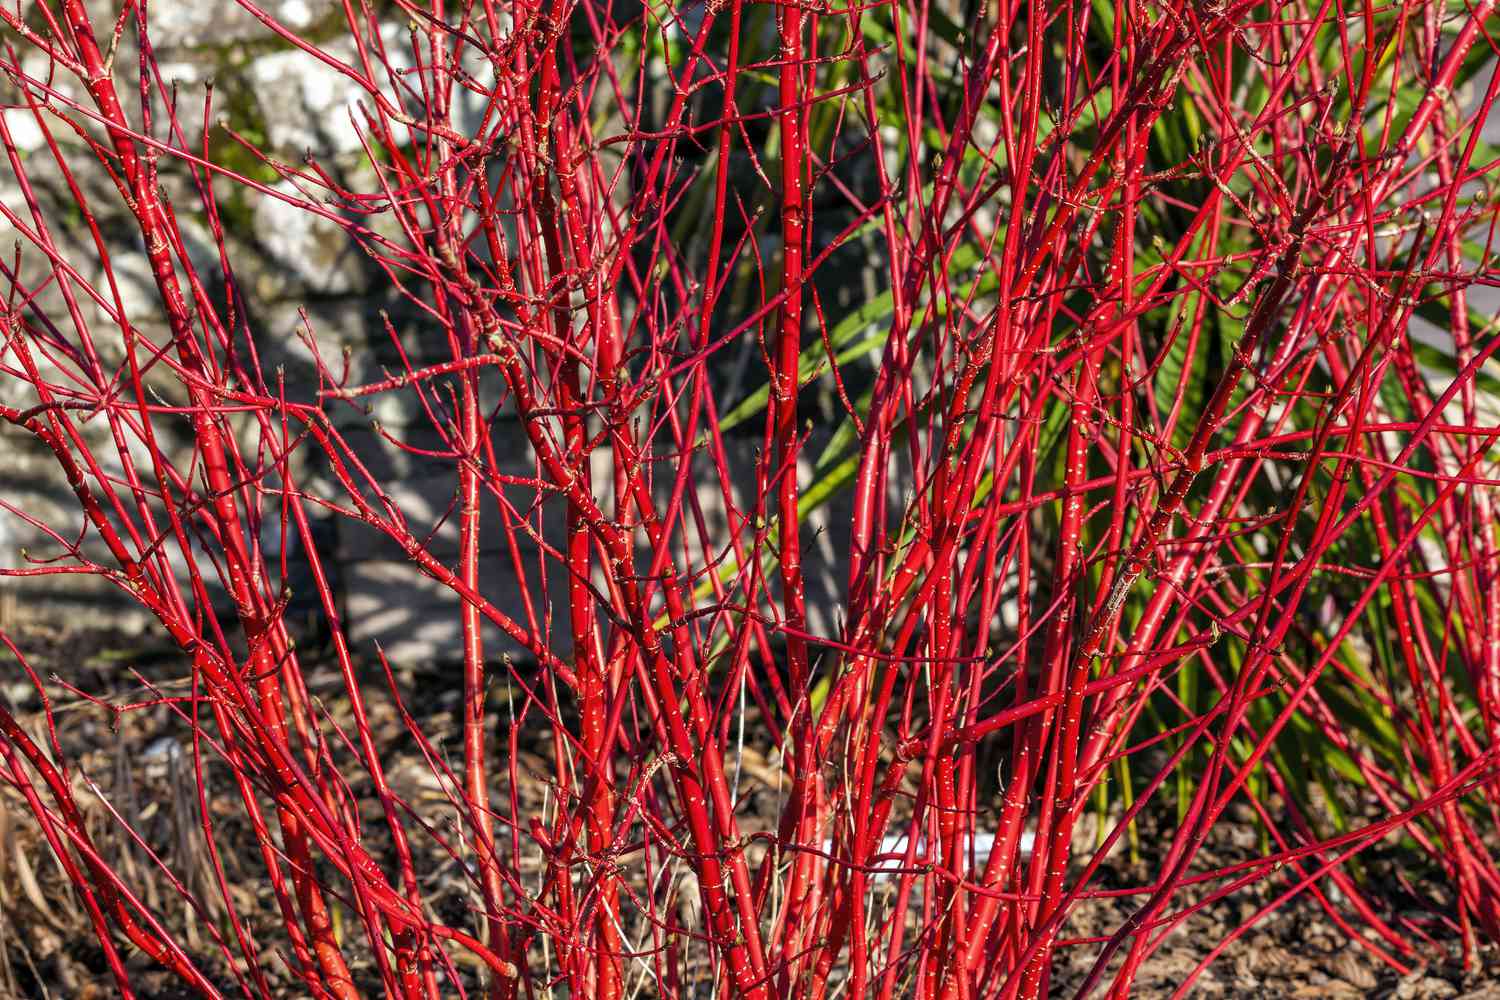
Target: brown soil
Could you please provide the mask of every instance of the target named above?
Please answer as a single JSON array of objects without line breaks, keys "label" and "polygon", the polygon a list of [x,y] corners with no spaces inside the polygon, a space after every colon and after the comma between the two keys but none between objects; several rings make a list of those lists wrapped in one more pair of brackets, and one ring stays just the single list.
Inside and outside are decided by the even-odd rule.
[{"label": "brown soil", "polygon": [[[197,822],[191,757],[183,754],[186,726],[163,705],[115,714],[67,692],[58,679],[117,705],[148,699],[147,690],[130,672],[137,671],[164,693],[184,694],[185,662],[176,652],[135,636],[100,628],[56,629],[33,627],[12,632],[53,699],[58,741],[70,762],[95,842],[166,924],[202,956],[214,955],[207,922],[193,916],[142,848],[122,835],[109,810],[130,818],[141,837],[200,899],[215,900],[211,860]],[[1255,924],[1195,979],[1193,997],[1374,998],[1500,1000],[1500,952],[1482,949],[1468,972],[1452,957],[1400,976],[1345,936],[1313,898],[1304,894]],[[103,998],[115,993],[85,916],[18,793],[7,785],[0,787],[0,997]],[[263,882],[254,834],[228,801],[210,803],[226,878],[277,992],[291,999],[304,993],[282,961],[276,907]],[[1215,946],[1287,887],[1274,877],[1197,911],[1174,930],[1145,966],[1134,996],[1169,997]],[[390,699],[371,695],[374,729],[395,790],[443,824],[454,810],[406,732]],[[1062,950],[1053,974],[1052,995],[1072,997],[1098,953],[1098,940],[1122,925],[1139,896],[1090,899],[1079,906],[1064,936],[1078,942]],[[458,731],[458,678],[448,671],[401,675],[402,688],[419,694],[408,707],[436,745],[451,744]],[[459,862],[428,837],[414,844],[428,902],[441,914],[460,922],[473,903]],[[1173,833],[1163,817],[1147,816],[1140,828],[1140,858],[1133,863],[1120,851],[1097,879],[1101,889],[1136,887],[1149,881],[1153,856]],[[524,811],[540,811],[546,796],[550,737],[541,727],[528,727],[519,742],[517,795]],[[752,746],[741,761],[747,826],[765,829],[777,809],[776,769]],[[3,654],[0,697],[44,746],[47,736],[39,696],[8,654]],[[1215,868],[1257,857],[1261,838],[1252,822],[1217,830],[1198,863]],[[132,982],[142,1000],[165,1000],[193,995],[138,956],[131,959]],[[335,720],[347,715],[336,673],[315,668],[309,684]],[[1434,913],[1430,931],[1437,941],[1452,942]],[[221,986],[228,996],[238,993],[220,960]],[[373,832],[382,828],[376,808],[364,817]],[[357,779],[350,789],[363,804],[371,800]],[[371,674],[371,689],[384,689],[384,679]],[[1382,861],[1374,857],[1368,871],[1378,875]],[[1392,893],[1391,906],[1413,905]]]}]

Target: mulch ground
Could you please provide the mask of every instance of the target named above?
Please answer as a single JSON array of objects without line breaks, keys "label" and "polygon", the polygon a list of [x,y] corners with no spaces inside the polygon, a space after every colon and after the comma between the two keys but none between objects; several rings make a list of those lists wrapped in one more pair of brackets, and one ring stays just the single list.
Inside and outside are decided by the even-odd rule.
[{"label": "mulch ground", "polygon": [[[211,860],[199,827],[191,761],[183,752],[184,724],[162,706],[117,715],[68,693],[57,679],[117,704],[143,699],[133,669],[168,691],[186,675],[182,657],[150,640],[104,628],[57,629],[34,626],[11,631],[53,697],[58,739],[75,769],[75,782],[96,843],[165,923],[201,956],[214,954],[205,928],[156,869],[145,849],[119,833],[110,810],[130,818],[141,837],[200,899],[215,899]],[[1314,899],[1304,894],[1252,925],[1197,977],[1190,995],[1198,997],[1374,998],[1500,1000],[1500,951],[1483,947],[1466,971],[1440,913],[1429,914],[1437,959],[1400,976],[1347,937]],[[0,786],[0,997],[101,998],[115,995],[87,920],[18,793]],[[1171,997],[1214,947],[1285,890],[1286,882],[1273,877],[1196,911],[1179,925],[1148,960],[1133,995]],[[255,838],[236,803],[210,802],[224,874],[280,996],[304,995],[282,961],[275,905],[263,881]],[[395,790],[441,825],[452,808],[387,698],[370,698],[373,728]],[[1094,941],[1118,927],[1131,912],[1135,897],[1117,896],[1084,901],[1063,936],[1086,942],[1062,949],[1052,975],[1053,996],[1072,996],[1098,954]],[[430,669],[399,678],[415,698],[407,706],[436,745],[456,745],[460,681],[456,673]],[[428,838],[419,838],[417,863],[428,903],[446,918],[461,921],[474,904],[460,862]],[[1143,816],[1136,861],[1117,851],[1097,879],[1102,889],[1134,887],[1149,881],[1153,859],[1172,834],[1169,816]],[[523,810],[542,811],[551,736],[540,726],[521,733],[517,794]],[[750,827],[769,827],[776,804],[776,769],[752,746],[741,763]],[[1221,824],[1199,858],[1200,866],[1221,867],[1258,857],[1262,839],[1252,822]],[[0,699],[43,741],[46,736],[38,693],[7,654],[0,654]],[[137,956],[131,960],[133,983],[141,1000],[164,1000],[192,995]],[[336,720],[347,712],[336,673],[315,667],[308,686],[327,695],[325,707]],[[1394,888],[1388,901],[1393,908],[1414,905]],[[1365,862],[1378,879],[1383,861],[1377,856]],[[371,801],[370,829],[380,829],[378,810]],[[226,993],[235,992],[232,978],[221,976]],[[383,689],[385,681],[372,673],[370,685]]]}]

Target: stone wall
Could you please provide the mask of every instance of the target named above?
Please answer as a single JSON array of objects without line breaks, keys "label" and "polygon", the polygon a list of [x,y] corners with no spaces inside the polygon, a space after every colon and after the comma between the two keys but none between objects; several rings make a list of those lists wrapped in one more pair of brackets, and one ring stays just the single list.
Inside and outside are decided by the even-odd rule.
[{"label": "stone wall", "polygon": [[[379,378],[398,364],[381,319],[383,310],[421,357],[421,317],[391,291],[387,277],[330,221],[318,219],[274,199],[222,181],[216,186],[231,259],[264,372],[284,371],[290,398],[307,398],[317,383],[310,343],[334,362],[348,348],[352,383]],[[234,130],[289,163],[309,150],[356,189],[371,181],[355,126],[355,87],[332,69],[278,42],[259,21],[232,2],[213,0],[152,3],[153,44],[164,75],[178,88],[182,124],[190,136],[203,130],[202,94],[211,79],[217,113]],[[336,574],[352,638],[368,652],[376,641],[395,659],[447,658],[457,651],[458,615],[455,597],[417,572],[394,542],[359,522],[329,517],[317,529]],[[359,456],[407,514],[418,534],[442,520],[456,489],[452,466],[402,452],[380,439],[369,426],[372,416],[388,431],[421,447],[436,436],[410,401],[391,395],[373,398],[373,413],[339,406],[336,416]],[[33,557],[53,554],[58,547],[24,514],[70,537],[82,527],[75,501],[45,447],[7,424],[0,427],[0,501],[0,563],[15,566],[24,547]],[[150,624],[129,598],[98,578],[68,575],[5,584],[6,616],[74,620],[82,616],[131,628]],[[80,157],[80,172],[111,241],[113,263],[132,322],[150,331],[161,319],[145,255],[118,198]],[[809,606],[815,627],[831,627],[827,612],[845,574],[833,531],[819,530],[841,517],[837,500],[808,521]],[[5,120],[47,211],[59,219],[72,209],[41,132],[28,112],[11,108]],[[494,503],[486,507],[482,589],[508,614],[527,620]],[[190,254],[207,275],[219,271],[217,249],[201,212],[180,166],[163,159],[163,182],[172,195]],[[338,51],[342,12],[332,0],[271,0],[263,6],[284,23]],[[520,430],[503,418],[492,429],[497,450],[518,476],[535,474]],[[209,143],[215,160],[273,187],[283,183],[221,134]],[[728,441],[741,501],[748,495],[759,426],[749,436]],[[555,649],[566,652],[565,577],[554,568],[545,581],[556,603]],[[0,167],[0,200],[24,217],[25,203],[11,171]],[[69,260],[98,260],[84,229],[69,230]],[[723,526],[723,503],[704,482],[700,494],[711,530]],[[433,543],[438,558],[453,559],[457,534],[450,523],[438,530]],[[562,543],[561,505],[548,504],[545,535],[554,546]],[[535,542],[518,537],[533,588],[540,584]],[[32,405],[24,386],[0,377],[0,399]],[[299,587],[294,613],[316,621],[308,588]],[[128,31],[116,62],[117,72],[136,63]],[[598,483],[609,482],[610,455],[603,449],[596,456]],[[279,543],[274,516],[261,534],[272,552]],[[110,455],[105,430],[94,423],[86,428]],[[322,469],[310,466],[298,472],[326,485]],[[858,291],[857,282],[836,290],[840,301]],[[13,104],[16,94],[0,85],[0,103]],[[744,377],[750,357],[730,359]],[[534,498],[517,493],[513,502],[524,509]],[[391,25],[393,38],[406,32],[404,19]],[[547,601],[538,593],[534,611],[544,616]],[[77,139],[60,133],[65,149]],[[135,84],[121,75],[126,93]],[[492,649],[508,648],[496,636]]]}]

